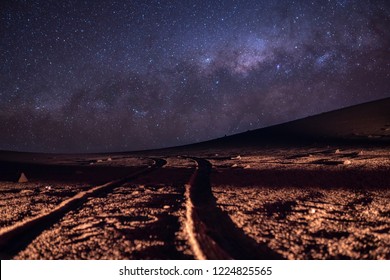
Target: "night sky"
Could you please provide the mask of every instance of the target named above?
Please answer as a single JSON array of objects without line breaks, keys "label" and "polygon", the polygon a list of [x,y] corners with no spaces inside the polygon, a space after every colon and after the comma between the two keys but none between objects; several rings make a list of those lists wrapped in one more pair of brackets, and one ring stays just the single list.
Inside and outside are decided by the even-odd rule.
[{"label": "night sky", "polygon": [[80,1],[37,1],[5,0],[0,5],[0,149],[7,150],[55,152],[81,152],[122,151],[172,146],[216,138],[291,120],[355,104],[390,96],[390,1],[290,1],[226,1],[143,1]]}]

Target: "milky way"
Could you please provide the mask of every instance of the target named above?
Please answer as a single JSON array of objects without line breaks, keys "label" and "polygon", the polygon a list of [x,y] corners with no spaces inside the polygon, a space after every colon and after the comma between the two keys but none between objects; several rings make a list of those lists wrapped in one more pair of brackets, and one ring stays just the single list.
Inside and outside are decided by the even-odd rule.
[{"label": "milky way", "polygon": [[27,151],[60,152],[87,152],[132,150],[172,146],[206,140],[275,124],[367,101],[390,96],[390,3],[386,1],[172,1],[43,1],[2,1],[0,7],[0,149]]}]

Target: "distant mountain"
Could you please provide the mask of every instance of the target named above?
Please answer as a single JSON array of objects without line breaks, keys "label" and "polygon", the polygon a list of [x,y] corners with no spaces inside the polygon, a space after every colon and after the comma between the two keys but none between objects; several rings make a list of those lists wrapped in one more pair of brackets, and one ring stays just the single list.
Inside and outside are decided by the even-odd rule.
[{"label": "distant mountain", "polygon": [[197,146],[202,147],[211,146],[237,146],[265,144],[301,144],[324,142],[328,143],[335,142],[378,144],[390,144],[390,98],[379,100],[361,104],[289,122],[264,128],[246,132],[200,143],[188,146]]},{"label": "distant mountain", "polygon": [[[390,98],[379,100],[361,104],[281,124],[237,134],[203,142],[182,146],[151,150],[108,153],[104,153],[99,155],[128,154],[153,154],[186,153],[190,150],[195,151],[209,149],[250,147],[274,145],[303,145],[320,143],[327,144],[351,144],[378,145],[385,146],[390,148]],[[26,161],[30,162],[43,158],[50,161],[53,155],[47,154],[6,151],[0,151],[0,160],[11,161]],[[95,156],[98,154],[90,154],[87,156]]]}]

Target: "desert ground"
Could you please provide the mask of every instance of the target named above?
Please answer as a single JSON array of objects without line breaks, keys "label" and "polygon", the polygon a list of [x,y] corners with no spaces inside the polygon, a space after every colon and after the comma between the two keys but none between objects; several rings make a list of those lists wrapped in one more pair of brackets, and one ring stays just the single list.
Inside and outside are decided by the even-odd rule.
[{"label": "desert ground", "polygon": [[82,154],[51,154],[0,152],[0,259],[390,259],[390,99],[377,103],[372,103],[283,125],[194,145],[158,150],[122,153]]},{"label": "desert ground", "polygon": [[[25,259],[390,259],[390,150],[385,147],[325,147],[277,148],[273,147],[247,151],[241,149],[227,153],[223,150],[216,151],[198,151],[194,154],[162,156],[158,154],[134,155],[122,154],[83,156],[60,156],[36,155],[34,162],[3,163],[3,176],[0,186],[0,250],[2,258]],[[22,183],[16,182],[23,171],[28,181]]]}]

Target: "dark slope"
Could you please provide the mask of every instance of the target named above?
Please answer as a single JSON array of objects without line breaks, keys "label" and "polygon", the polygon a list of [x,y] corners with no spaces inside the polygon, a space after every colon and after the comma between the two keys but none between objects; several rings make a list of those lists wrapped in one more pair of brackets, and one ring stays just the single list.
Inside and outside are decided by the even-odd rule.
[{"label": "dark slope", "polygon": [[360,144],[390,146],[390,98],[386,98],[341,109],[281,124],[212,140],[182,146],[151,150],[108,153],[61,155],[19,152],[7,151],[0,151],[0,161],[6,161],[27,162],[36,161],[40,162],[44,159],[50,161],[57,161],[61,158],[78,157],[93,157],[105,155],[129,155],[166,154],[192,150],[216,148],[228,148],[265,145],[302,145],[319,143],[330,144],[334,143],[341,144]]},{"label": "dark slope", "polygon": [[297,144],[320,143],[371,144],[385,145],[390,144],[390,98],[380,100],[341,109],[273,126],[217,139],[186,146],[186,148],[207,147],[222,147],[271,144]]}]

